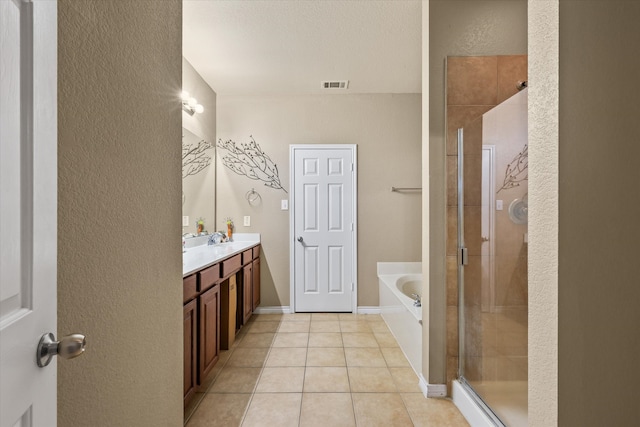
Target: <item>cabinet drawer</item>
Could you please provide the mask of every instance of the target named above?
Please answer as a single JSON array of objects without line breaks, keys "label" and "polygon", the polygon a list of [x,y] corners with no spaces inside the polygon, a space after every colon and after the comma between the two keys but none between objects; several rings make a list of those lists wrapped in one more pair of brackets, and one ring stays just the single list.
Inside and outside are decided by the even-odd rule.
[{"label": "cabinet drawer", "polygon": [[220,277],[220,264],[216,264],[212,266],[199,272],[200,278],[199,291],[201,292],[209,288],[219,281]]},{"label": "cabinet drawer", "polygon": [[184,303],[196,297],[197,293],[197,276],[198,275],[194,274],[183,279],[183,303]]},{"label": "cabinet drawer", "polygon": [[242,264],[245,265],[251,262],[253,258],[252,251],[251,249],[247,250],[242,253]]},{"label": "cabinet drawer", "polygon": [[252,248],[252,255],[253,259],[259,258],[260,252],[260,245],[259,245]]},{"label": "cabinet drawer", "polygon": [[222,266],[221,277],[225,278],[236,272],[240,269],[242,265],[241,254],[238,254],[222,262]]}]

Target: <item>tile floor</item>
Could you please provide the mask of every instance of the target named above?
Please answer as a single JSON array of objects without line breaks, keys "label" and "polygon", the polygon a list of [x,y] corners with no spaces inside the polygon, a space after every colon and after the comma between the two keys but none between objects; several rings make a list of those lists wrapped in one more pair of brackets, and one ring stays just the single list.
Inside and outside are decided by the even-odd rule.
[{"label": "tile floor", "polygon": [[418,379],[380,315],[361,315],[326,313],[297,314],[258,314],[244,327],[230,350],[222,352],[220,359],[202,390],[207,392],[197,394],[185,412],[186,427],[223,426],[396,426],[469,426],[450,399],[425,399],[418,386]]}]

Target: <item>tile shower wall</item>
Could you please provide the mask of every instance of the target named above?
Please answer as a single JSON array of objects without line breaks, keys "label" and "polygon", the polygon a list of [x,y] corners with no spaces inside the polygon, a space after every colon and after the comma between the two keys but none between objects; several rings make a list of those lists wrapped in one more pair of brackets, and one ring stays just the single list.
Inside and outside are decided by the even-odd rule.
[{"label": "tile shower wall", "polygon": [[[465,224],[470,261],[465,273],[468,283],[481,283],[482,273],[480,251],[481,244],[480,219],[482,166],[482,115],[518,92],[517,82],[527,80],[527,55],[509,56],[461,57],[448,57],[447,62],[447,119],[446,151],[447,183],[447,298],[447,370],[446,374],[448,389],[451,390],[451,381],[457,376],[458,358],[458,293],[456,248],[457,244],[457,128],[465,127]],[[522,245],[522,233],[513,233],[508,223],[507,204],[504,211],[496,213],[496,281],[494,303],[501,308],[498,312],[485,312],[479,309],[468,310],[468,317],[478,317],[466,323],[478,326],[477,335],[484,338],[477,346],[468,348],[471,358],[485,356],[486,360],[481,364],[468,363],[467,370],[476,368],[476,372],[467,372],[476,378],[493,379],[526,379],[526,306],[527,298],[526,245]],[[502,166],[496,170],[496,182],[502,184]],[[481,292],[479,286],[475,289],[470,285],[466,291],[473,294]],[[517,235],[518,243],[509,235]],[[508,342],[501,337],[510,337]],[[482,300],[479,295],[475,300]],[[524,334],[521,327],[524,323]]]}]

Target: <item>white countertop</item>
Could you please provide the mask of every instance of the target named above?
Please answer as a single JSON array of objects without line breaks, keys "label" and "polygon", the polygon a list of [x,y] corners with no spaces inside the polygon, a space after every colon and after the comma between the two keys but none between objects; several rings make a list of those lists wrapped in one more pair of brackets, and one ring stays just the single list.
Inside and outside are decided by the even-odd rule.
[{"label": "white countertop", "polygon": [[222,243],[210,246],[205,244],[189,248],[183,254],[183,277],[185,277],[207,267],[239,253],[260,243],[260,234],[254,233],[248,234],[242,234],[238,233],[233,235],[235,241]]}]

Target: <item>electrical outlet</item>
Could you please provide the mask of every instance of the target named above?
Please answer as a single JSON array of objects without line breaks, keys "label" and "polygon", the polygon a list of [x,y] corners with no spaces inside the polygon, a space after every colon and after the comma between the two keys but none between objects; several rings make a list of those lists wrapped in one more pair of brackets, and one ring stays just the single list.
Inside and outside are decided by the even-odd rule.
[{"label": "electrical outlet", "polygon": [[182,216],[182,226],[185,227],[189,226],[189,216]]},{"label": "electrical outlet", "polygon": [[244,216],[244,218],[243,225],[247,227],[249,227],[251,223],[250,218],[250,216]]},{"label": "electrical outlet", "polygon": [[288,210],[288,201],[287,199],[283,199],[282,201],[281,199],[281,210]]}]

